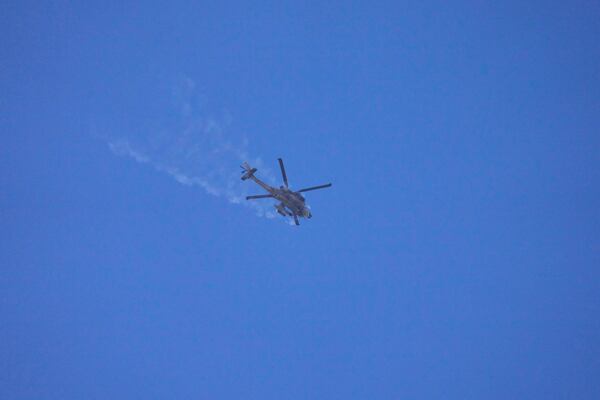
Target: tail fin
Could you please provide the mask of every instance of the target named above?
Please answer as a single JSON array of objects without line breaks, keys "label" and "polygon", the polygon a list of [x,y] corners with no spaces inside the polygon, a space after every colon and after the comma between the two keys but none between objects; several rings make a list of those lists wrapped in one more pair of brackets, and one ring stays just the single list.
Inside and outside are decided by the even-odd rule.
[{"label": "tail fin", "polygon": [[246,180],[253,176],[254,174],[257,170],[256,168],[252,168],[247,162],[244,162],[241,166],[242,170],[243,168],[241,180]]}]

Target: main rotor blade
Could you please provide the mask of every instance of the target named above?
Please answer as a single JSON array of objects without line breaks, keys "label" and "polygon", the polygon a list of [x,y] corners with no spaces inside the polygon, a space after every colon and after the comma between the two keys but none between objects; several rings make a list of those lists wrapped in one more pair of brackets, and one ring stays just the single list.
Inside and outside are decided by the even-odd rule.
[{"label": "main rotor blade", "polygon": [[322,185],[306,188],[296,191],[299,192],[303,192],[320,189],[330,187],[333,185],[330,183]]},{"label": "main rotor blade", "polygon": [[293,217],[296,225],[299,225],[299,222],[298,217],[294,212]]},{"label": "main rotor blade", "polygon": [[288,187],[288,182],[284,166],[283,161],[281,158],[278,158],[278,160],[282,175],[285,186]]},{"label": "main rotor blade", "polygon": [[270,194],[265,194],[267,195],[258,195],[248,196],[247,195],[246,200],[255,199],[267,198],[271,198],[274,196]]}]

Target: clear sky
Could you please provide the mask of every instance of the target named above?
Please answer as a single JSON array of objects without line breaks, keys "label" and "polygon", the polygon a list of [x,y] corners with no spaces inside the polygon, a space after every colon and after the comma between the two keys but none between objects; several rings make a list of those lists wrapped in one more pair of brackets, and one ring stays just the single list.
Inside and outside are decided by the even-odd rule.
[{"label": "clear sky", "polygon": [[[128,2],[7,2],[0,16],[0,399],[599,399],[600,391],[600,7],[593,1],[440,2],[259,2]],[[258,175],[277,183],[277,157],[283,157],[293,188],[332,182],[333,188],[307,194],[314,217],[296,228],[273,214],[272,201],[264,200],[253,208],[238,199],[262,191],[237,179],[242,158],[258,164]]]}]

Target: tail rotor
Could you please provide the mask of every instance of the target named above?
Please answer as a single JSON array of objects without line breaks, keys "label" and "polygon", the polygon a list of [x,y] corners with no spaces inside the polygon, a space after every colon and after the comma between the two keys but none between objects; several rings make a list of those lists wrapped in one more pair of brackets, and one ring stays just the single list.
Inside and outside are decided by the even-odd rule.
[{"label": "tail rotor", "polygon": [[252,177],[257,170],[257,169],[252,167],[246,162],[245,162],[240,166],[242,169],[242,175],[241,180],[246,180]]}]

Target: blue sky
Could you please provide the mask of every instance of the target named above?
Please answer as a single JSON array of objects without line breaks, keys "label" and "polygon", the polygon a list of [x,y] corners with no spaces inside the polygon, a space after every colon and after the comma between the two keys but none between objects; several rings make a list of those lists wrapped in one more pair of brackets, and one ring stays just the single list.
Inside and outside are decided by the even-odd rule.
[{"label": "blue sky", "polygon": [[[600,94],[599,6],[590,2],[421,2],[303,3],[171,2],[74,4],[61,1],[50,4],[11,2],[0,16],[0,128],[3,134],[0,149],[0,399],[163,398],[239,399],[558,398],[597,399],[600,395],[600,213]],[[259,175],[278,182],[276,158],[283,156],[293,188],[333,181],[333,188],[306,194],[315,217],[296,228],[275,217],[268,199],[253,208],[236,199],[260,189],[236,180],[241,157],[259,164]]]}]

